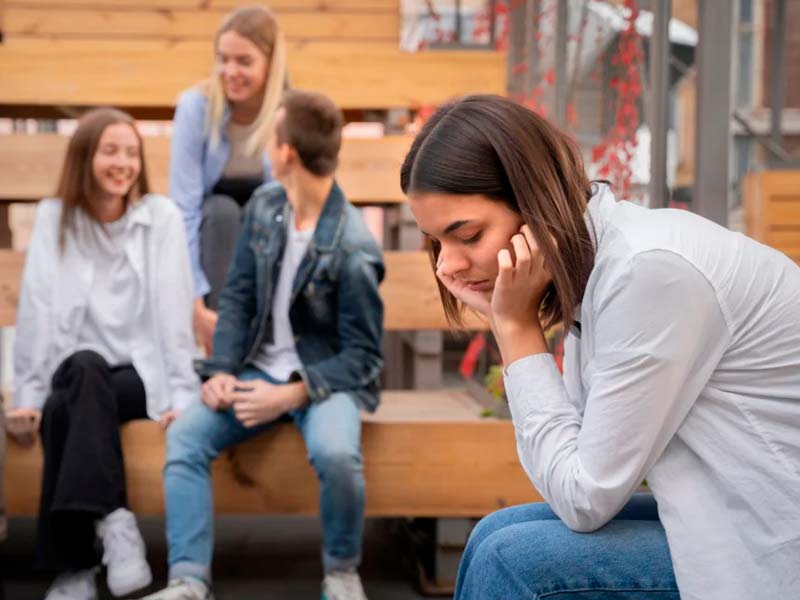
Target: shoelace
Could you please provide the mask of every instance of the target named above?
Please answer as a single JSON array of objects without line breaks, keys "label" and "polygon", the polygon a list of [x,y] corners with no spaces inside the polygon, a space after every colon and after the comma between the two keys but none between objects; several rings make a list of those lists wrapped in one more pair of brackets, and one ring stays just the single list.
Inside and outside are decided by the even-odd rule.
[{"label": "shoelace", "polygon": [[139,538],[138,530],[135,521],[131,516],[126,515],[112,526],[106,525],[103,529],[103,538],[104,552],[102,562],[107,565],[112,562],[122,559],[132,546],[138,546]]}]

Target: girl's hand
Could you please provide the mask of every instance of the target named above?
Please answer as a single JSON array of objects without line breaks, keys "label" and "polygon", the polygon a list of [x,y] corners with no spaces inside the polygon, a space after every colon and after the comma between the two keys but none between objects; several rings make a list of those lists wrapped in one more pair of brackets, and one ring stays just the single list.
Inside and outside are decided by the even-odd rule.
[{"label": "girl's hand", "polygon": [[5,428],[7,433],[20,444],[25,446],[29,446],[33,444],[38,433],[41,422],[41,411],[35,409],[21,408],[12,408],[6,411],[5,418]]},{"label": "girl's hand", "polygon": [[511,241],[515,256],[515,260],[508,249],[501,250],[498,254],[499,271],[491,299],[491,313],[495,324],[499,327],[509,326],[523,327],[535,324],[540,327],[539,310],[548,286],[552,281],[552,277],[546,268],[543,255],[528,226],[523,224],[519,233],[513,236]]},{"label": "girl's hand", "polygon": [[539,317],[540,306],[552,277],[546,268],[543,255],[529,228],[526,224],[511,240],[515,258],[513,260],[509,250],[503,249],[498,254],[499,271],[491,301],[492,319],[492,327],[506,367],[519,359],[530,355],[549,352]]},{"label": "girl's hand", "polygon": [[478,291],[470,289],[467,283],[462,280],[453,277],[443,273],[437,268],[436,275],[452,295],[469,308],[483,316],[487,319],[491,319],[491,298],[492,294],[491,290],[483,291]]},{"label": "girl's hand", "polygon": [[163,430],[166,430],[170,425],[179,415],[178,411],[173,410],[165,412],[161,415],[158,421]]}]

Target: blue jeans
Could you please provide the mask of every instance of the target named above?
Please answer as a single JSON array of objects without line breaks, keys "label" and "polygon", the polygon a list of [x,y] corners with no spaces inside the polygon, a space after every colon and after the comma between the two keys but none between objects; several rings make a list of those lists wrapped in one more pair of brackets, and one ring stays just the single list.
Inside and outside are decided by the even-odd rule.
[{"label": "blue jeans", "polygon": [[565,526],[545,503],[516,506],[498,511],[481,520],[471,534],[460,565],[454,600],[537,600],[541,599],[558,600],[680,600],[664,530],[658,519],[655,501],[650,494],[637,494],[610,523],[594,533],[576,533]]},{"label": "blue jeans", "polygon": [[[249,429],[238,421],[231,410],[213,411],[199,401],[186,410],[168,429],[164,482],[165,486],[169,572],[169,579],[190,576],[210,582],[210,568],[213,550],[213,510],[210,465],[221,451],[255,436],[269,428],[275,422]],[[355,400],[346,393],[335,393],[325,400],[289,414],[303,436],[310,461],[320,481],[320,508],[323,533],[323,566],[326,572],[354,567],[360,563],[365,495],[360,443],[360,414]],[[247,367],[237,377],[242,380],[262,379],[275,383],[268,375],[253,367]]]}]

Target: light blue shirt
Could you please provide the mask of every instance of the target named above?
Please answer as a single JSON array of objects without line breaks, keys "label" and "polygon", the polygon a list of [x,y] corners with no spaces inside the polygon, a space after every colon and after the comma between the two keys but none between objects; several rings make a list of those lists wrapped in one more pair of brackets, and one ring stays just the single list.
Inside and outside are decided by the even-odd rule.
[{"label": "light blue shirt", "polygon": [[[222,175],[230,153],[230,147],[226,131],[231,112],[227,107],[221,123],[220,142],[216,147],[211,147],[210,136],[205,130],[205,121],[207,97],[200,91],[192,87],[181,94],[176,107],[171,144],[169,175],[169,195],[182,211],[192,269],[195,297],[205,296],[210,290],[210,286],[201,266],[199,237],[202,218],[202,204]],[[264,182],[271,181],[271,167],[265,152],[263,156]]]}]

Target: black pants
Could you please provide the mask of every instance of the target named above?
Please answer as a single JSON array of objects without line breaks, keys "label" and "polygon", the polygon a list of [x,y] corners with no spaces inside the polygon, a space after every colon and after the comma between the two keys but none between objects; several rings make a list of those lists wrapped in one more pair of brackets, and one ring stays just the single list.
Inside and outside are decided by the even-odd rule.
[{"label": "black pants", "polygon": [[79,351],[66,359],[53,374],[51,394],[45,404],[42,415],[41,436],[44,453],[44,467],[36,546],[36,565],[43,569],[59,571],[85,569],[99,564],[94,522],[126,504],[125,478],[119,431],[120,424],[133,419],[147,418],[145,391],[140,377],[131,365],[112,367],[97,352]]}]

